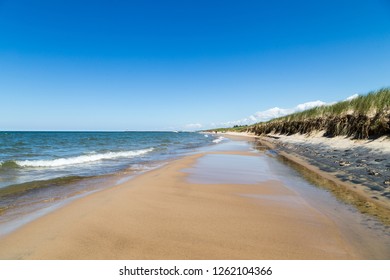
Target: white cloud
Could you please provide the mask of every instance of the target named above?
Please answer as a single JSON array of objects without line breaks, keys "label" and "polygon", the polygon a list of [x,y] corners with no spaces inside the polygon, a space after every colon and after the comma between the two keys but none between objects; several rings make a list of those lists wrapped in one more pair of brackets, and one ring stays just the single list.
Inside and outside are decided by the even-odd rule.
[{"label": "white cloud", "polygon": [[357,94],[353,94],[355,95],[350,96],[343,101],[350,101],[358,97],[360,95]]},{"label": "white cloud", "polygon": [[[292,108],[282,108],[276,107],[272,108],[262,111],[257,112],[245,118],[238,120],[219,123],[213,123],[209,126],[213,128],[222,127],[230,127],[236,125],[248,125],[253,124],[259,122],[264,122],[276,118],[285,116],[294,113],[310,109],[315,107],[334,104],[337,102],[330,102],[328,103],[318,100],[312,101],[300,104]],[[358,97],[358,94],[354,94],[343,101],[349,101],[354,99]]]},{"label": "white cloud", "polygon": [[321,106],[326,105],[328,104],[322,101],[318,100],[316,101],[308,102],[301,104],[297,105],[294,112],[302,111],[307,110],[312,108]]},{"label": "white cloud", "polygon": [[261,111],[257,112],[249,117],[250,119],[255,121],[256,122],[263,121],[267,121],[267,120],[283,116],[289,114],[293,113],[294,110],[292,109],[284,109],[276,107],[263,111]]},{"label": "white cloud", "polygon": [[211,126],[213,127],[228,126],[252,124],[254,123],[268,121],[268,120],[280,117],[301,111],[328,104],[322,101],[318,100],[304,103],[303,104],[299,104],[293,108],[287,108],[287,109],[276,107],[268,109],[264,111],[260,111],[253,114],[246,118],[234,121],[230,121],[222,123],[217,124],[213,123]]},{"label": "white cloud", "polygon": [[255,122],[267,121],[271,119],[280,117],[294,113],[310,109],[316,107],[328,104],[322,101],[318,100],[317,101],[313,101],[304,103],[303,104],[299,104],[293,108],[287,108],[287,109],[275,107],[264,111],[257,112],[249,117],[249,119],[254,121]]}]

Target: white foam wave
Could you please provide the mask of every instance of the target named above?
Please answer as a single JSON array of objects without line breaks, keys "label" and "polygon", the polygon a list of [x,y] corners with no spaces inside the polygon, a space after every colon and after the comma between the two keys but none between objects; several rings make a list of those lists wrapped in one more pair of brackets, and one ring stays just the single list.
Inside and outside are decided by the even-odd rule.
[{"label": "white foam wave", "polygon": [[217,144],[218,143],[219,143],[227,138],[221,136],[217,138],[212,141],[212,142]]},{"label": "white foam wave", "polygon": [[133,151],[113,152],[93,154],[77,156],[78,157],[63,158],[51,160],[32,160],[16,161],[17,164],[22,167],[57,167],[73,165],[81,164],[99,161],[108,159],[125,158],[130,158],[142,155],[153,151],[153,147],[148,149],[138,150]]}]

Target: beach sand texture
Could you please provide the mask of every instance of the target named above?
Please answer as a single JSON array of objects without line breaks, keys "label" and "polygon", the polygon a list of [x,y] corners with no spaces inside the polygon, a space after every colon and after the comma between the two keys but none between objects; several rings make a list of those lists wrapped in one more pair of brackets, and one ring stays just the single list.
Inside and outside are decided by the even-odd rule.
[{"label": "beach sand texture", "polygon": [[[160,168],[141,175],[121,185],[84,197],[25,226],[0,240],[0,259],[7,259],[358,259],[362,257],[341,233],[335,223],[327,216],[312,207],[299,195],[276,180],[223,183],[207,182],[210,178],[218,180],[211,172],[202,174],[202,168],[196,163],[214,155],[242,157],[239,164],[238,172],[245,172],[246,159],[250,164],[251,158],[265,156],[260,153],[240,151],[203,152],[173,161]],[[251,177],[248,171],[244,174],[237,173],[233,176]]]}]

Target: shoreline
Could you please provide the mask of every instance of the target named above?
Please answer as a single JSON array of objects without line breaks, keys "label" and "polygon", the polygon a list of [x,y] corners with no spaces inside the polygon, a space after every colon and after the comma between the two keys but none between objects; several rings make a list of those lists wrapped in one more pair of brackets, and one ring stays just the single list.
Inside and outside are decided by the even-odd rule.
[{"label": "shoreline", "polygon": [[0,133],[0,140],[4,142],[3,152],[0,157],[0,235],[4,234],[11,227],[18,226],[21,220],[30,220],[31,214],[48,208],[63,200],[113,184],[116,176],[129,176],[150,169],[159,164],[208,146],[215,145],[214,136],[206,137],[198,133],[182,132],[83,132],[18,132]]},{"label": "shoreline", "polygon": [[[258,175],[259,166],[267,166],[267,160],[272,160],[264,153],[251,151],[238,145],[236,150],[231,148],[205,152],[180,158],[154,170],[143,173],[120,185],[109,188],[79,199],[26,225],[0,240],[0,259],[349,259],[382,258],[379,256],[369,256],[345,235],[332,219],[306,202],[302,196],[276,179],[267,178],[269,171],[265,170],[261,176]],[[231,178],[224,175],[238,172]],[[239,161],[242,169],[236,168]]]},{"label": "shoreline", "polygon": [[[214,137],[206,138],[202,135],[197,136],[189,135],[196,142],[187,144],[188,133],[180,133],[178,138],[174,132],[159,139],[151,139],[149,134],[154,132],[148,132],[144,137],[151,143],[142,142],[140,146],[153,146],[154,153],[136,156],[132,154],[140,150],[137,145],[125,148],[129,153],[129,159],[116,158],[111,161],[91,161],[92,169],[88,163],[80,166],[81,170],[88,169],[87,173],[66,170],[74,167],[68,167],[66,161],[64,166],[49,168],[47,166],[34,168],[24,168],[16,166],[16,161],[4,161],[8,164],[12,163],[9,169],[2,169],[2,161],[0,160],[0,170],[5,177],[9,173],[16,172],[15,178],[21,177],[22,181],[0,187],[0,236],[6,235],[18,228],[51,211],[79,197],[122,183],[139,174],[159,167],[173,160],[195,152],[206,147],[216,145],[213,141]],[[171,144],[170,152],[164,148],[173,136],[182,140]],[[46,165],[53,162],[58,164],[67,157],[59,157],[61,158],[40,162]],[[28,176],[29,172],[36,173],[41,172],[42,178]],[[114,137],[123,135],[122,133],[109,133],[103,137]],[[137,132],[135,136],[126,136],[130,142],[138,135],[143,134]],[[97,155],[110,155],[110,152],[102,152]],[[80,165],[76,161],[74,170]],[[81,156],[74,156],[69,159],[76,159]],[[115,155],[122,152],[113,152]],[[209,141],[201,141],[205,138]],[[72,132],[67,135],[73,136]],[[91,156],[96,156],[93,152]],[[65,171],[61,173],[63,167]],[[57,168],[60,172],[56,173]]]},{"label": "shoreline", "polygon": [[[39,197],[35,198],[29,193],[27,197],[17,197],[16,203],[20,200],[28,201],[27,206],[13,207],[11,210],[7,208],[4,210],[0,208],[0,213],[2,220],[0,222],[0,238],[9,234],[21,227],[68,204],[83,197],[99,192],[107,188],[111,188],[124,183],[139,175],[167,164],[169,160],[165,161],[151,162],[143,166],[143,169],[135,168],[126,168],[117,173],[75,178],[74,182],[67,182],[60,187],[66,188],[52,197],[44,198]],[[63,178],[49,180],[28,182],[27,184],[41,185],[36,189],[39,191],[46,188],[45,183],[56,181],[63,181]],[[32,191],[34,196],[34,189],[27,189],[25,192]],[[1,213],[2,210],[6,213]]]},{"label": "shoreline", "polygon": [[[355,206],[363,213],[367,213],[378,218],[387,225],[390,225],[390,195],[384,196],[390,193],[390,188],[385,185],[381,188],[378,182],[370,188],[368,182],[364,184],[353,182],[355,174],[348,173],[338,167],[339,161],[322,162],[318,155],[318,149],[323,149],[322,153],[334,153],[330,156],[333,160],[334,156],[340,158],[343,150],[348,148],[352,151],[359,149],[365,144],[371,153],[381,153],[375,157],[390,156],[390,141],[386,139],[379,139],[378,144],[371,141],[359,140],[355,141],[341,137],[335,137],[338,139],[330,139],[319,136],[320,133],[312,136],[298,135],[287,136],[279,134],[275,135],[259,136],[252,133],[228,132],[220,133],[227,137],[241,137],[257,139],[261,143],[271,149],[276,151],[280,156],[298,168],[311,172],[321,180],[324,179],[328,181],[328,189],[338,197],[344,201]],[[356,159],[348,158],[344,162],[355,161]],[[337,167],[328,168],[332,163]],[[384,169],[390,170],[385,164]],[[359,175],[364,176],[361,171]],[[354,153],[350,152],[353,158]],[[383,177],[385,181],[388,177]],[[310,151],[311,157],[308,156]]]}]

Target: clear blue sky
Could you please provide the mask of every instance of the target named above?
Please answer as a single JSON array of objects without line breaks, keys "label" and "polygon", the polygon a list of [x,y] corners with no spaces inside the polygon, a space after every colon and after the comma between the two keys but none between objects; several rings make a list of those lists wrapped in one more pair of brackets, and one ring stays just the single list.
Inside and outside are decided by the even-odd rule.
[{"label": "clear blue sky", "polygon": [[355,93],[364,93],[390,85],[390,1],[365,1],[268,1],[255,0],[221,1],[204,0],[186,1],[150,1],[146,0],[130,1],[82,1],[66,0],[62,1],[0,0],[0,130],[160,130],[192,128],[187,124],[202,124],[204,129],[211,124],[237,120],[273,107],[292,108],[301,103],[318,100],[326,102],[341,100]]}]

